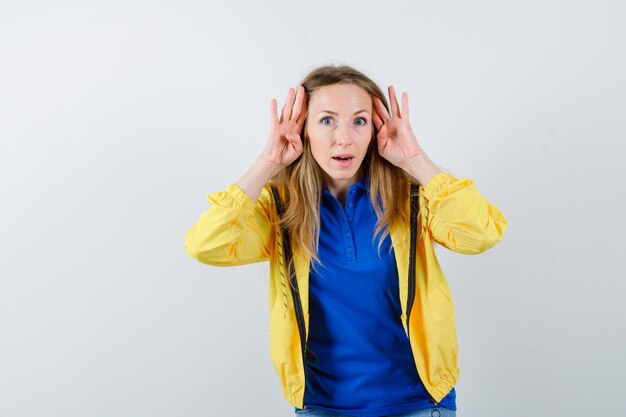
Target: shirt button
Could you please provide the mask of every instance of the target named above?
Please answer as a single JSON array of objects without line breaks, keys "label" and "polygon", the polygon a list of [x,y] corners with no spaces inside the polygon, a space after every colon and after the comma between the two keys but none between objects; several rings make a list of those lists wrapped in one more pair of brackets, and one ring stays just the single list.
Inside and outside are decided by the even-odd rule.
[{"label": "shirt button", "polygon": [[352,208],[353,207],[353,203],[351,201],[349,204],[348,202],[348,207]]},{"label": "shirt button", "polygon": [[346,232],[345,236],[348,237],[352,236],[351,235],[351,233],[350,232]]},{"label": "shirt button", "polygon": [[348,217],[348,222],[351,222],[352,220],[352,218],[350,217]]},{"label": "shirt button", "polygon": [[351,194],[355,195],[353,194],[356,194],[356,190],[352,190],[351,193]]},{"label": "shirt button", "polygon": [[347,250],[350,254],[352,252],[352,248],[348,248]]}]

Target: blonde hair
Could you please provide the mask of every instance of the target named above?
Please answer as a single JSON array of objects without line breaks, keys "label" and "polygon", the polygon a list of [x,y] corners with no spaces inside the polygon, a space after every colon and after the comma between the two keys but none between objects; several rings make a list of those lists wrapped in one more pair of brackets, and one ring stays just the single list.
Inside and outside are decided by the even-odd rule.
[{"label": "blonde hair", "polygon": [[[277,173],[269,182],[278,189],[285,210],[280,221],[288,231],[294,254],[305,251],[315,263],[323,265],[318,255],[318,245],[320,229],[320,207],[322,187],[322,169],[312,156],[305,120],[302,132],[303,152],[298,159]],[[394,165],[379,155],[377,147],[376,128],[373,124],[372,138],[363,163],[368,177],[371,201],[378,219],[372,241],[379,235],[378,252],[391,227],[408,227],[408,215],[405,208],[405,203],[409,193],[410,185],[414,180],[400,168]],[[301,82],[309,98],[318,89],[325,86],[337,84],[351,84],[361,87],[372,96],[377,96],[389,111],[387,100],[379,87],[366,75],[347,65],[319,67],[310,72]]]}]

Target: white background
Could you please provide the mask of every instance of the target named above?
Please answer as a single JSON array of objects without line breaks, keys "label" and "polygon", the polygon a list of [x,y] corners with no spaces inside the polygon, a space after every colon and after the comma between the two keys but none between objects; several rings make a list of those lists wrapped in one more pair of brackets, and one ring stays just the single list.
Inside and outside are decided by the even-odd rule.
[{"label": "white background", "polygon": [[620,1],[542,1],[344,2],[321,0],[268,2],[132,1],[82,2],[0,2],[0,417],[291,416],[294,408],[284,399],[269,355],[268,264],[219,269],[201,264],[185,254],[183,236],[208,207],[206,195],[237,180],[263,148],[269,130],[271,97],[282,107],[287,91],[319,64],[350,64],[374,79],[385,92],[389,83],[409,95],[412,124],[421,145],[433,160],[458,177],[472,177],[481,193],[503,211],[510,225],[501,243],[479,256],[460,255],[440,247],[437,252],[455,299],[461,373],[457,388],[458,417],[620,415],[624,408],[624,298],[624,189],[626,34],[622,21],[626,8]]}]

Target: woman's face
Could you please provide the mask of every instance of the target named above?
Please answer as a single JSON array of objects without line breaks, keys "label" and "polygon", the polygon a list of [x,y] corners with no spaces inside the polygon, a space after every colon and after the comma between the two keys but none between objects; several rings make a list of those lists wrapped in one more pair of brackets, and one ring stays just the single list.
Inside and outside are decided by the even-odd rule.
[{"label": "woman's face", "polygon": [[322,87],[314,91],[309,99],[307,121],[306,126],[312,155],[325,173],[325,183],[332,189],[347,189],[350,185],[359,180],[362,173],[361,167],[373,134],[372,113],[372,99],[368,92],[359,86],[348,84],[336,84]]}]

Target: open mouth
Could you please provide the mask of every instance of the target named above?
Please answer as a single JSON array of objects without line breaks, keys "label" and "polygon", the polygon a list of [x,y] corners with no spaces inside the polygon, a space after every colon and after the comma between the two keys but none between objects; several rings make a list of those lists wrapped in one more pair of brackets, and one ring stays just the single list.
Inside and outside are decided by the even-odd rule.
[{"label": "open mouth", "polygon": [[353,156],[336,156],[332,158],[339,161],[348,161],[354,158]]}]

